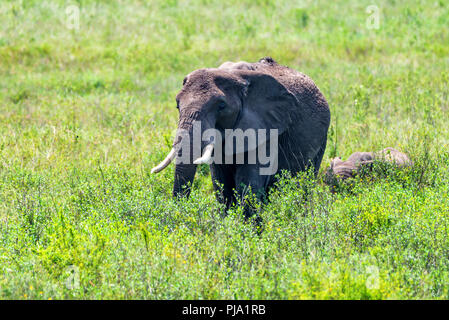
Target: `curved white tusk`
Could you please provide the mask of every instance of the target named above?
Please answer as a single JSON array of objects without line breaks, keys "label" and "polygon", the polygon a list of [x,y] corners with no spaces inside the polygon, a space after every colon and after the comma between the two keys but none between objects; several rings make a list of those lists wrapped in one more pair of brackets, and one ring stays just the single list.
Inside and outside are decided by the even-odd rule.
[{"label": "curved white tusk", "polygon": [[176,156],[176,152],[175,148],[172,148],[170,152],[164,160],[157,166],[153,168],[152,167],[151,173],[157,173],[161,171],[167,167],[172,161],[175,157]]},{"label": "curved white tusk", "polygon": [[205,163],[210,164],[211,160],[212,152],[214,148],[214,144],[212,143],[210,144],[208,144],[204,149],[204,151],[202,157],[199,158],[194,161],[193,163],[198,165],[199,164]]}]

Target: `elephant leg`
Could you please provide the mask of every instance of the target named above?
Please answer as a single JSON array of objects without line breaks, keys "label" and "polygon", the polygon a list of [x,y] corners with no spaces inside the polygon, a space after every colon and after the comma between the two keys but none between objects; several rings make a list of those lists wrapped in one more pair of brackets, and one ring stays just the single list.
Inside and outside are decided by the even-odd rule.
[{"label": "elephant leg", "polygon": [[320,149],[318,153],[313,160],[314,170],[315,178],[318,175],[320,167],[322,160],[326,147],[327,140],[326,138]]},{"label": "elephant leg", "polygon": [[218,201],[226,205],[226,210],[228,210],[231,205],[235,203],[235,199],[233,190],[235,189],[235,183],[234,179],[235,171],[235,167],[232,165],[228,165],[224,164],[220,165],[213,164],[210,165],[210,169],[213,185],[214,190]]},{"label": "elephant leg", "polygon": [[258,165],[254,165],[249,164],[236,167],[235,179],[237,196],[241,202],[244,206],[245,217],[248,218],[256,214],[257,215],[256,220],[259,224],[261,222],[261,218],[259,217],[256,209],[249,203],[245,200],[245,196],[249,195],[250,192],[255,196],[257,201],[263,202],[266,196],[267,189],[271,176],[264,175],[260,175],[259,168],[261,167]]}]

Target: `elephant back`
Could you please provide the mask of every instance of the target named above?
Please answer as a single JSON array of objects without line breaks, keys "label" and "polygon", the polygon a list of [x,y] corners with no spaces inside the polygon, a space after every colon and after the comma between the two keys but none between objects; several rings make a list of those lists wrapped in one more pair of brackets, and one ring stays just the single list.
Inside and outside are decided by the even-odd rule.
[{"label": "elephant back", "polygon": [[330,113],[329,106],[324,96],[314,82],[310,77],[300,72],[285,66],[279,65],[276,61],[269,57],[266,57],[253,64],[255,70],[271,75],[296,97],[299,102],[303,112],[308,115],[308,119],[316,119],[327,126],[329,125],[330,119]]}]

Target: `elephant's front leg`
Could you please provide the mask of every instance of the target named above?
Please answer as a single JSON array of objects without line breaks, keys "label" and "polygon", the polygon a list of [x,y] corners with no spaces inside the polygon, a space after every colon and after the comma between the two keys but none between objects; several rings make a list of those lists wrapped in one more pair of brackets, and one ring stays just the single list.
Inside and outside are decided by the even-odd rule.
[{"label": "elephant's front leg", "polygon": [[256,164],[247,164],[243,165],[236,166],[235,180],[236,186],[236,192],[239,202],[243,204],[244,206],[245,217],[248,218],[256,214],[257,214],[256,220],[261,223],[261,219],[258,215],[258,212],[251,203],[246,198],[248,195],[251,199],[254,195],[256,201],[261,202],[265,200],[267,188],[271,176],[263,175],[260,174],[260,166]]},{"label": "elephant's front leg", "polygon": [[233,165],[220,164],[220,165],[215,164],[211,164],[210,169],[214,190],[216,194],[217,200],[221,203],[225,204],[227,210],[235,203],[234,190],[236,185],[234,180],[235,172],[235,166]]}]

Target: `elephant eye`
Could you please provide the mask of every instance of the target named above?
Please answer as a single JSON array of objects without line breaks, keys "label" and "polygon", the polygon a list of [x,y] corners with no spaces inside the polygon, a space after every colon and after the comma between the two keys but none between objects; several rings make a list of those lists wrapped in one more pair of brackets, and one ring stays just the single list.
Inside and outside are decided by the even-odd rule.
[{"label": "elephant eye", "polygon": [[226,107],[226,103],[223,101],[222,101],[218,103],[218,108],[220,111],[225,109]]}]

